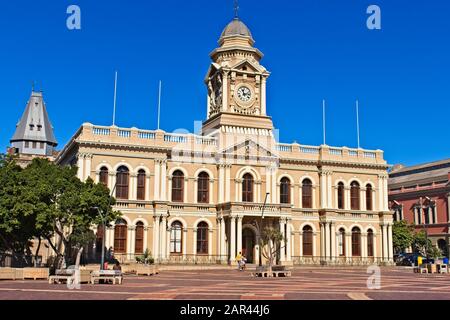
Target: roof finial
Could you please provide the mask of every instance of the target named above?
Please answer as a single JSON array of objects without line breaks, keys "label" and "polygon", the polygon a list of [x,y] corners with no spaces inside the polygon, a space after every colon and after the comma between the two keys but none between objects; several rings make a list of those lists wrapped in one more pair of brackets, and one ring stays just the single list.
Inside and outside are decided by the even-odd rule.
[{"label": "roof finial", "polygon": [[238,19],[239,17],[239,4],[238,0],[234,0],[234,7],[235,15],[235,19]]},{"label": "roof finial", "polygon": [[36,91],[35,90],[36,82],[34,79],[32,82],[32,92]]}]

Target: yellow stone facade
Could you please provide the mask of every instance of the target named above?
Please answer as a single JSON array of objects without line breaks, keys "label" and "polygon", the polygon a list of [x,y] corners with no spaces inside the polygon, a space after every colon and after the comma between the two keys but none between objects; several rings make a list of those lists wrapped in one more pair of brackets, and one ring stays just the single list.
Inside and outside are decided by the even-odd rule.
[{"label": "yellow stone facade", "polygon": [[[393,262],[392,237],[392,215],[388,209],[387,164],[381,151],[278,143],[271,118],[266,113],[266,88],[270,74],[261,64],[262,54],[255,46],[251,33],[242,21],[234,19],[225,29],[219,41],[219,47],[211,53],[212,62],[205,79],[207,90],[207,116],[201,135],[168,133],[160,130],[151,131],[134,128],[105,127],[84,123],[57,158],[57,163],[64,165],[78,165],[78,177],[83,180],[89,177],[108,186],[118,198],[116,208],[123,213],[122,229],[118,230],[114,224],[106,230],[106,249],[113,248],[116,257],[124,261],[132,261],[148,248],[158,263],[233,263],[238,252],[244,252],[250,263],[260,263],[258,224],[270,225],[280,228],[286,239],[281,248],[278,259],[281,264],[389,264]],[[118,177],[118,170],[126,173]],[[264,220],[260,219],[264,209]],[[120,253],[115,247],[120,245]]]}]

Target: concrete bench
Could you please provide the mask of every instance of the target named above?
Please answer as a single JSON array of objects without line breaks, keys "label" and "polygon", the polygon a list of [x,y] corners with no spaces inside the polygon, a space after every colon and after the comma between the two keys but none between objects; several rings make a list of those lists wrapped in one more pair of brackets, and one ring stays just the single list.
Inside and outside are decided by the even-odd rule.
[{"label": "concrete bench", "polygon": [[[56,271],[56,275],[52,276],[49,277],[49,284],[51,284],[70,283],[74,281],[75,279],[75,271],[74,269],[70,269],[68,270],[58,270]],[[80,270],[79,272],[80,280],[79,278],[79,283],[90,283],[91,281],[91,271],[87,270]]]},{"label": "concrete bench", "polygon": [[117,282],[120,286],[121,285],[123,281],[123,277],[122,272],[116,271],[96,271],[91,274],[91,284],[95,284],[96,282],[100,283],[102,281],[111,281],[114,286]]},{"label": "concrete bench", "polygon": [[261,277],[266,278],[271,277],[275,277],[279,278],[284,277],[290,277],[292,276],[292,272],[288,270],[283,270],[285,271],[272,271],[271,273],[267,271],[259,271],[253,272],[250,274],[254,277]]}]

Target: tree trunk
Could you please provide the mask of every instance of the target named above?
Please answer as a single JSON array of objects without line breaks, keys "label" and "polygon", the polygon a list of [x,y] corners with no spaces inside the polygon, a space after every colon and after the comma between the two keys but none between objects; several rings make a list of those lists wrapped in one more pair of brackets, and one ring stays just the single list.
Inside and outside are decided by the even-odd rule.
[{"label": "tree trunk", "polygon": [[38,258],[41,245],[41,236],[39,236],[38,239],[38,245],[35,253],[34,266],[37,267],[37,260]]}]

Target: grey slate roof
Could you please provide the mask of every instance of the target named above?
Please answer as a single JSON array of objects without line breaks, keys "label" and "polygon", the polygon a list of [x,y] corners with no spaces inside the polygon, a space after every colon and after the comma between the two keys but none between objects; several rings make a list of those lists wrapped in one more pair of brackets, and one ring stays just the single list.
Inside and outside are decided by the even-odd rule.
[{"label": "grey slate roof", "polygon": [[251,38],[253,40],[252,34],[251,33],[249,29],[242,21],[237,18],[236,17],[233,21],[228,24],[222,33],[221,38],[232,36],[242,36]]},{"label": "grey slate roof", "polygon": [[[33,91],[21,119],[17,125],[15,133],[10,142],[25,141],[29,141],[46,142],[52,145],[56,146],[57,142],[53,132],[53,128],[49,119],[42,93]],[[38,132],[38,126],[41,126],[41,130]],[[34,125],[33,131],[29,126]]]},{"label": "grey slate roof", "polygon": [[395,187],[402,185],[412,185],[420,183],[424,183],[441,181],[448,180],[449,175],[450,171],[450,158],[445,160],[437,161],[435,162],[417,165],[409,167],[404,167],[398,170],[391,172],[389,182],[390,188]]}]

